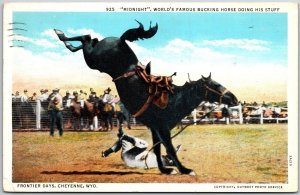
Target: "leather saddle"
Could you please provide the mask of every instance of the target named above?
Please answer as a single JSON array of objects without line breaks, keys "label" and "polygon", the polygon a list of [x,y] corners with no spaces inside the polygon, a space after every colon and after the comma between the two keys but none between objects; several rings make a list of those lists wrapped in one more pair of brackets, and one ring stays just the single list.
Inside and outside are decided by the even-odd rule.
[{"label": "leather saddle", "polygon": [[148,94],[149,92],[149,97],[147,101],[148,103],[152,102],[158,107],[162,109],[164,109],[167,107],[169,99],[169,93],[174,93],[172,84],[173,80],[172,81],[172,76],[176,75],[176,73],[170,76],[157,76],[151,75],[151,62],[150,62],[145,66],[140,64],[136,66],[136,71],[139,76],[149,85]]}]

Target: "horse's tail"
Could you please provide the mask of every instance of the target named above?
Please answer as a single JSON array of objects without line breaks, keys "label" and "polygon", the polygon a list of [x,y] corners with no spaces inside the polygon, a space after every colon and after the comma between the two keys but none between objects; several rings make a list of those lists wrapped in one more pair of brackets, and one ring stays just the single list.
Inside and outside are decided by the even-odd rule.
[{"label": "horse's tail", "polygon": [[140,26],[137,28],[127,30],[120,38],[123,41],[127,40],[133,42],[131,41],[135,41],[139,39],[143,39],[145,38],[147,39],[153,37],[156,33],[158,29],[158,27],[157,22],[155,26],[151,27],[151,23],[150,21],[150,26],[148,30],[146,31],[144,30],[144,26],[140,22],[136,20],[139,24]]}]

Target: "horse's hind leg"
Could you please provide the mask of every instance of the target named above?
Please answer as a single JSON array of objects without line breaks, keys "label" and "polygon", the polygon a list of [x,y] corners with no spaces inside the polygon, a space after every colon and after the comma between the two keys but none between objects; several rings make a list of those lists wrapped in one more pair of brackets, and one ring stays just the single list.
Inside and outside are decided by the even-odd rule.
[{"label": "horse's hind leg", "polygon": [[85,35],[73,37],[66,37],[64,33],[62,31],[55,29],[54,30],[55,32],[61,41],[79,41],[83,43],[85,41],[91,40],[91,36],[89,35]]},{"label": "horse's hind leg", "polygon": [[109,125],[110,126],[109,131],[113,130],[113,120],[112,122],[113,117],[113,113],[109,113],[108,115],[108,119]]},{"label": "horse's hind leg", "polygon": [[158,131],[155,129],[151,129],[152,133],[153,144],[155,144],[154,149],[154,153],[155,153],[158,166],[159,169],[161,173],[166,174],[176,174],[177,172],[172,168],[167,168],[163,166],[163,163],[161,157],[161,147],[160,140],[158,136]]},{"label": "horse's hind leg", "polygon": [[70,51],[75,52],[83,48],[83,45],[77,46],[79,47],[74,47],[73,45],[69,43],[64,41],[64,43],[67,49],[68,48]]},{"label": "horse's hind leg", "polygon": [[81,130],[80,123],[80,118],[75,118],[75,128],[76,132],[78,129],[80,131]]},{"label": "horse's hind leg", "polygon": [[[62,31],[55,29],[54,30],[55,32],[61,41],[63,41],[66,47],[67,48],[71,51],[74,52],[79,51],[77,50],[83,49],[84,42],[89,40],[91,39],[90,35],[86,35],[73,37],[66,37],[64,33]],[[71,44],[66,41],[79,41],[83,44],[82,45],[75,47]]]},{"label": "horse's hind leg", "polygon": [[158,133],[160,136],[161,140],[164,145],[166,149],[166,151],[169,157],[173,160],[174,164],[178,169],[180,172],[180,173],[184,174],[195,175],[195,173],[194,171],[183,166],[178,159],[176,152],[172,144],[170,133],[170,130],[166,128],[162,129],[159,130]]}]

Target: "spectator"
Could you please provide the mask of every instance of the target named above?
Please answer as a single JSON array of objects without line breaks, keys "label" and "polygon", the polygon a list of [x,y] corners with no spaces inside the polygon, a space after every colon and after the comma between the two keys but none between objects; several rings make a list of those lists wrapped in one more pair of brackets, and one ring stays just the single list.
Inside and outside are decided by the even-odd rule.
[{"label": "spectator", "polygon": [[70,92],[68,91],[66,91],[66,94],[63,98],[63,102],[67,103],[66,104],[66,107],[70,107],[71,102],[72,98]]},{"label": "spectator", "polygon": [[84,107],[84,101],[86,100],[86,96],[84,91],[82,90],[79,91],[78,99],[80,103],[82,108]]},{"label": "spectator", "polygon": [[63,101],[66,101],[72,99],[71,95],[69,91],[66,91],[66,95],[63,97]]},{"label": "spectator", "polygon": [[86,98],[86,96],[83,90],[80,90],[79,93],[79,100],[85,100]]},{"label": "spectator", "polygon": [[12,97],[12,101],[14,102],[19,101],[21,101],[21,97],[19,93],[19,91],[16,91],[15,95]]},{"label": "spectator", "polygon": [[113,109],[114,112],[115,107],[114,96],[110,94],[111,90],[109,87],[104,91],[103,102],[103,103],[107,103],[111,105],[112,105]]},{"label": "spectator", "polygon": [[93,95],[94,91],[95,92],[93,88],[90,88],[90,92],[89,96]]},{"label": "spectator", "polygon": [[89,102],[97,102],[98,96],[97,98],[96,92],[92,89],[94,88],[90,88],[90,92],[89,99],[88,98]]},{"label": "spectator", "polygon": [[63,135],[63,131],[62,124],[63,123],[62,114],[63,107],[62,106],[62,98],[60,94],[59,95],[59,90],[57,87],[55,90],[54,88],[52,95],[51,93],[48,109],[50,112],[50,136],[54,137],[54,124],[56,124],[57,128],[59,131],[59,136],[61,136]]},{"label": "spectator", "polygon": [[40,90],[41,94],[37,99],[41,101],[46,101],[48,99],[49,95],[48,94],[48,90],[46,89],[42,89]]},{"label": "spectator", "polygon": [[74,99],[73,97],[74,102],[82,104],[81,105],[82,108],[83,106],[83,102],[84,104],[83,100],[80,100],[79,95],[77,91],[74,91],[73,93]]},{"label": "spectator", "polygon": [[56,94],[56,92],[57,88],[55,89],[53,89],[51,94],[49,95],[47,100],[50,101]]},{"label": "spectator", "polygon": [[29,97],[28,96],[27,92],[28,94],[28,92],[25,88],[23,95],[21,97],[21,102],[27,102]]},{"label": "spectator", "polygon": [[31,101],[36,101],[37,99],[37,95],[34,91],[33,95],[28,99]]}]

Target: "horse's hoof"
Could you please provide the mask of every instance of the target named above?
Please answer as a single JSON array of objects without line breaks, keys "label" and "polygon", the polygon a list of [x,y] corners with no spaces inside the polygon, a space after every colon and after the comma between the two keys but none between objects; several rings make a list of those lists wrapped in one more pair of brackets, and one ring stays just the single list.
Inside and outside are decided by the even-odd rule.
[{"label": "horse's hoof", "polygon": [[61,41],[65,41],[65,36],[63,32],[59,30],[55,29],[54,30],[58,37]]},{"label": "horse's hoof", "polygon": [[167,168],[163,167],[165,168],[160,169],[161,173],[169,175],[173,175],[178,173],[177,172],[175,169],[171,168]]},{"label": "horse's hoof", "polygon": [[192,169],[184,168],[180,170],[181,174],[183,174],[192,176],[196,176],[196,174]]},{"label": "horse's hoof", "polygon": [[54,29],[55,33],[58,34],[65,34],[63,32],[57,29]]},{"label": "horse's hoof", "polygon": [[191,176],[196,176],[196,173],[193,171],[192,171],[188,174]]},{"label": "horse's hoof", "polygon": [[174,168],[170,173],[170,175],[176,175],[178,173]]}]

